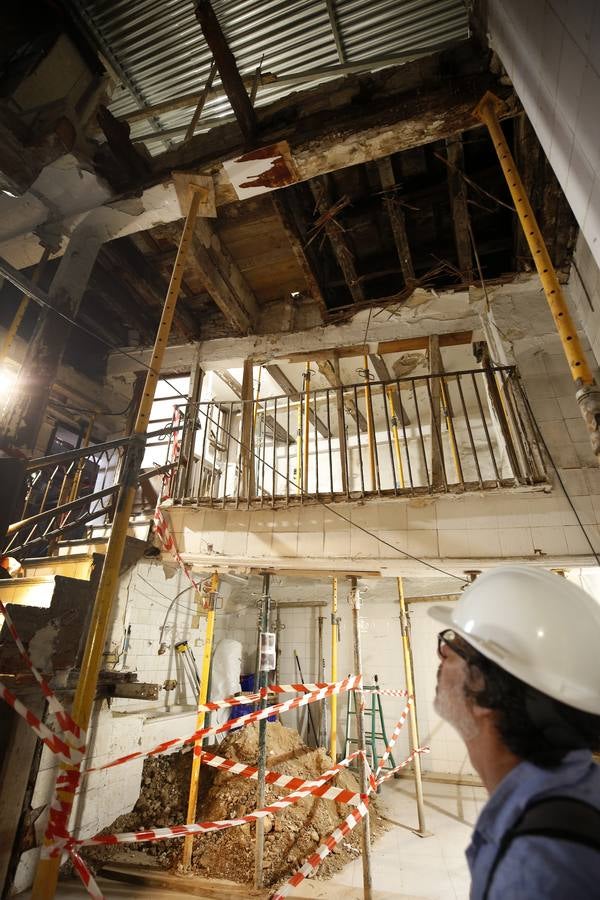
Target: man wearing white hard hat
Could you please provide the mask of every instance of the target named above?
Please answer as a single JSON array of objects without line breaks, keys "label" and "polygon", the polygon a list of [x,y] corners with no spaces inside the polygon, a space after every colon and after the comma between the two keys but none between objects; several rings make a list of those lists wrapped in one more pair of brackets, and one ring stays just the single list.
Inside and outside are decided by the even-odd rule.
[{"label": "man wearing white hard hat", "polygon": [[439,666],[435,710],[457,730],[467,745],[468,753],[490,796],[477,821],[467,855],[472,878],[471,900],[572,900],[600,898],[600,767],[593,761],[592,752],[600,750],[600,603],[570,581],[535,567],[507,566],[488,571],[467,587],[455,607],[433,606],[429,614],[446,626],[438,636]]}]

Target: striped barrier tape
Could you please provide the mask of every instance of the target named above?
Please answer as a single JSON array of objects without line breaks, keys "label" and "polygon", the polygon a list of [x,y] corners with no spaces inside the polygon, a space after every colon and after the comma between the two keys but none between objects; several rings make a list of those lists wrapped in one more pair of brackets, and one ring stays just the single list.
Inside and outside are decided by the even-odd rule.
[{"label": "striped barrier tape", "polygon": [[341,841],[364,817],[368,810],[368,799],[364,799],[346,818],[307,859],[298,871],[271,896],[271,900],[282,900],[306,878],[312,875],[323,861]]},{"label": "striped barrier tape", "polygon": [[124,756],[104,765],[83,770],[82,775],[115,767],[133,760],[161,754],[176,747],[196,742],[207,736],[221,734],[238,727],[295,709],[346,691],[360,689],[362,682],[362,675],[348,677],[339,682],[330,684],[327,688],[279,703],[261,710],[257,710],[217,726],[206,727],[196,731],[190,736],[186,738],[173,738],[158,745],[149,750],[135,752]]},{"label": "striped barrier tape", "polygon": [[306,786],[274,801],[264,808],[257,810],[235,819],[211,821],[151,829],[139,832],[132,832],[109,835],[98,835],[89,839],[78,839],[70,838],[66,843],[67,849],[76,846],[94,846],[98,844],[107,844],[143,842],[168,839],[176,837],[214,832],[251,823],[268,815],[275,814],[281,810],[311,795],[319,796],[325,786],[339,771],[341,767],[349,765],[350,757],[321,775],[317,782],[312,786],[305,782]]},{"label": "striped barrier tape", "polygon": [[55,716],[57,722],[63,733],[72,735],[81,744],[78,748],[82,753],[85,749],[85,733],[72,718],[60,702],[44,677],[34,665],[15,627],[7,608],[0,599],[0,609],[12,638],[16,645],[20,655],[39,685],[51,711]]},{"label": "striped barrier tape", "polygon": [[399,771],[411,763],[416,756],[422,754],[430,753],[430,747],[426,746],[424,747],[416,748],[404,761],[378,778],[377,781],[377,787],[393,776]]},{"label": "striped barrier tape", "polygon": [[166,517],[160,506],[157,506],[154,512],[153,519],[154,529],[160,540],[165,551],[170,553],[174,559],[183,571],[186,577],[191,583],[202,599],[202,604],[205,609],[209,609],[209,602],[208,595],[203,591],[202,582],[197,581],[193,576],[188,566],[186,566],[178,550],[174,539],[169,528]]},{"label": "striped barrier tape", "polygon": [[375,773],[375,779],[378,779],[386,762],[389,757],[409,714],[413,703],[413,698],[409,697],[407,704],[394,728],[392,735],[377,766]]},{"label": "striped barrier tape", "polygon": [[80,856],[72,849],[69,854],[75,869],[79,876],[89,896],[96,900],[104,900],[104,897],[92,874]]},{"label": "striped barrier tape", "polygon": [[47,726],[12,693],[13,692],[0,681],[0,697],[19,715],[23,718],[35,733],[58,758],[62,762],[68,765],[81,762],[83,758],[84,747],[73,747],[67,743]]},{"label": "striped barrier tape", "polygon": [[[311,693],[331,687],[331,682],[297,683],[284,685],[272,684],[256,693],[232,696],[221,700],[209,701],[196,707],[199,712],[212,712],[239,705],[249,705],[257,702],[269,694],[292,693]],[[409,692],[402,690],[386,691],[362,689],[363,693],[372,693],[407,697]]]}]

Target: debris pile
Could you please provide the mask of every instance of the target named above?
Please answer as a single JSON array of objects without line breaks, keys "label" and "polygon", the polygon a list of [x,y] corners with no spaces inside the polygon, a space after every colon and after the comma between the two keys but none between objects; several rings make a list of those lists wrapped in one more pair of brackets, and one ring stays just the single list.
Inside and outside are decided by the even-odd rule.
[{"label": "debris pile", "polygon": [[[290,876],[350,812],[352,807],[313,797],[308,797],[265,819],[264,884],[271,886]],[[145,760],[141,793],[133,812],[114,821],[106,833],[185,823],[192,754],[187,752]],[[195,836],[191,870],[208,878],[223,878],[242,883],[252,883],[254,871],[255,824],[248,824],[219,832]],[[196,822],[240,817],[256,809],[256,781],[202,766],[201,787],[198,801]],[[278,723],[269,723],[267,727],[267,769],[307,779],[316,779],[333,765],[331,759],[322,748],[312,749],[305,745],[297,732]],[[218,754],[244,763],[256,764],[258,752],[258,723],[229,734],[218,748]],[[360,854],[360,826],[348,835],[320,866],[318,876],[328,877]],[[183,841],[179,839],[132,845],[150,855],[164,868],[180,870]],[[358,792],[358,782],[351,772],[342,770],[331,783]],[[114,858],[111,847],[97,848],[85,855],[91,862]],[[266,785],[266,804],[289,793],[287,789]],[[384,828],[372,800],[371,811],[372,835],[377,836]]]}]

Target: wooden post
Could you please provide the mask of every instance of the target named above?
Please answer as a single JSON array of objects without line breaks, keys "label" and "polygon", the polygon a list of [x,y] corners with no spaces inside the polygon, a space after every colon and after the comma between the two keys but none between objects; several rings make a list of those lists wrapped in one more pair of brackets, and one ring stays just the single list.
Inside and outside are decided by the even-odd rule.
[{"label": "wooden post", "polygon": [[[364,721],[364,693],[358,690],[355,694],[356,706],[356,720],[358,749],[364,753],[359,759],[359,782],[361,792],[366,794],[369,790],[366,756],[366,743]],[[350,577],[350,602],[352,613],[354,669],[355,674],[362,674],[362,659],[361,636],[359,624],[360,596],[356,577]],[[363,877],[363,895],[366,900],[372,900],[372,885],[370,823],[369,813],[367,812],[362,820],[361,837]]]},{"label": "wooden post", "polygon": [[[397,580],[400,608],[400,618],[406,686],[409,695],[413,697],[413,704],[408,718],[411,752],[420,746],[419,740],[411,646],[410,641],[410,624],[406,605],[402,578],[398,576]],[[425,826],[425,816],[420,755],[416,754],[413,761],[418,818],[418,834],[422,836],[428,835]]]},{"label": "wooden post", "polygon": [[[441,395],[439,378],[431,378],[430,383],[430,398],[431,404],[430,417],[431,439],[431,489],[440,490],[443,485],[443,466],[441,442]],[[438,335],[429,335],[429,366],[430,374],[440,373],[441,368],[441,356]]]},{"label": "wooden post", "polygon": [[254,408],[253,373],[253,363],[252,358],[244,359],[242,385],[242,404],[241,437],[239,476],[242,486],[241,495],[249,501],[254,496],[255,490],[253,455],[254,434],[253,429]]},{"label": "wooden post", "polygon": [[[208,611],[204,645],[202,669],[198,697],[198,708],[207,703],[215,619],[216,596],[219,585],[219,576],[215,573],[211,576],[210,593],[210,606]],[[193,824],[196,820],[196,810],[201,770],[201,759],[203,739],[198,739],[194,744],[188,800],[186,823]],[[184,839],[184,844],[182,862],[185,868],[189,867],[192,860],[193,843],[194,835],[187,835]],[[196,723],[196,732],[204,727],[205,712],[198,709]]]}]

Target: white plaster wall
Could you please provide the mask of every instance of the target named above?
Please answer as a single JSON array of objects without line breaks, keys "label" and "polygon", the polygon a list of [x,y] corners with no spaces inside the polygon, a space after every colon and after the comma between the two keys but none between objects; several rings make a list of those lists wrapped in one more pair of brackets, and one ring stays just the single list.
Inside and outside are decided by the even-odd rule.
[{"label": "white plaster wall", "polygon": [[558,0],[488,0],[488,26],[491,42],[507,71],[596,260],[600,265],[600,119],[598,112],[600,101],[600,8],[595,0],[573,0],[569,4]]},{"label": "white plaster wall", "polygon": [[580,231],[577,242],[567,290],[588,338],[597,364],[600,360],[600,270],[585,238]]}]

